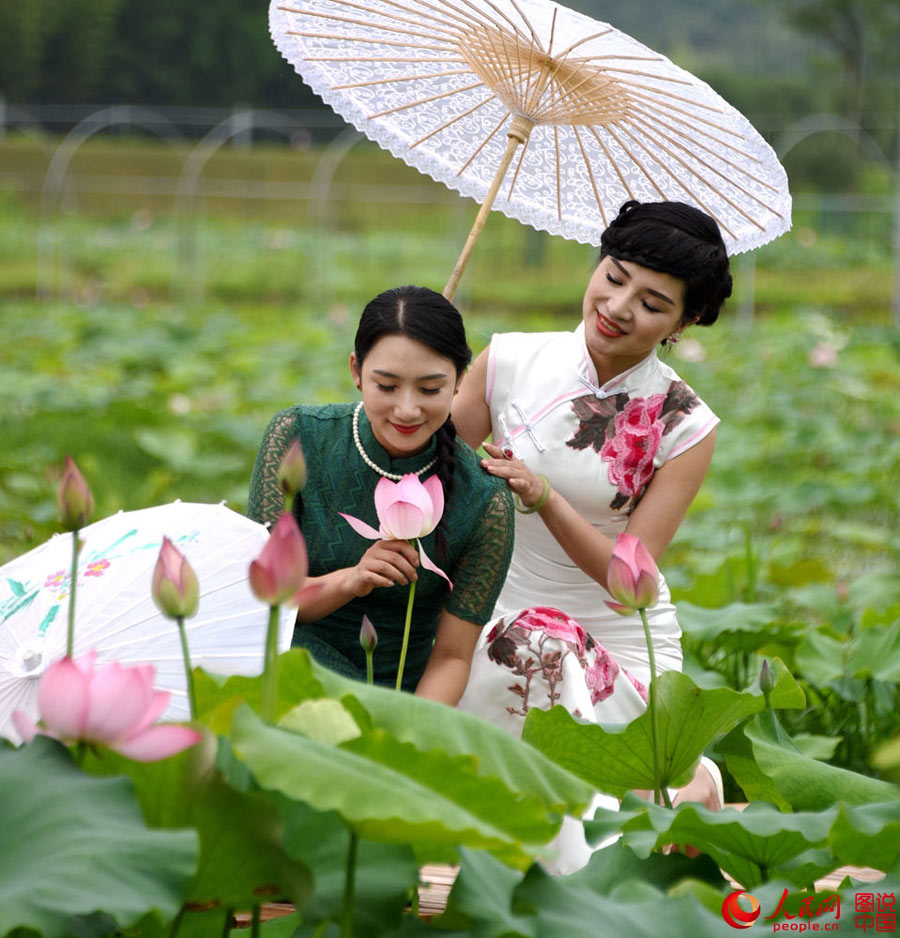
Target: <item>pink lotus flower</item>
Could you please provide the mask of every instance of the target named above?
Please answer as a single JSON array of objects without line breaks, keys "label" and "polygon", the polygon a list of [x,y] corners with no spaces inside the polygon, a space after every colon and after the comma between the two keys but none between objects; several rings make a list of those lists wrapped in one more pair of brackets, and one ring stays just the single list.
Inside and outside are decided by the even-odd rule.
[{"label": "pink lotus flower", "polygon": [[442,576],[453,588],[447,575],[428,558],[419,539],[432,532],[440,521],[444,508],[444,495],[442,485],[436,475],[432,475],[423,484],[415,474],[407,474],[397,483],[383,477],[375,487],[374,496],[375,507],[380,526],[379,531],[362,520],[344,513],[339,513],[360,535],[371,540],[390,539],[416,540],[422,564],[426,568]]},{"label": "pink lotus flower", "polygon": [[154,602],[164,615],[173,619],[193,617],[197,610],[199,599],[199,586],[195,572],[184,556],[168,537],[164,537],[158,559],[152,577],[151,591]]},{"label": "pink lotus flower", "polygon": [[94,510],[94,500],[88,484],[80,472],[71,456],[67,455],[65,459],[63,474],[58,492],[57,500],[60,517],[64,529],[68,531],[78,530],[85,526],[93,514]]},{"label": "pink lotus flower", "polygon": [[13,714],[14,726],[27,743],[39,732],[54,737],[67,744],[78,742],[102,745],[136,761],[151,762],[167,758],[199,742],[203,734],[183,725],[154,723],[167,706],[171,694],[154,690],[155,668],[151,665],[126,667],[114,662],[95,668],[96,653],[92,651],[78,660],[67,657],[50,665],[40,681],[37,698],[42,728],[19,710]]},{"label": "pink lotus flower", "polygon": [[657,603],[659,590],[659,571],[655,561],[640,539],[627,533],[620,533],[617,537],[616,544],[609,565],[607,575],[607,590],[618,601],[605,603],[613,610],[623,615],[628,615],[637,610],[649,608]]},{"label": "pink lotus flower", "polygon": [[271,606],[275,606],[292,601],[301,590],[308,573],[308,556],[305,542],[293,515],[283,513],[272,530],[270,537],[258,558],[251,563],[249,571],[250,585],[257,598]]}]

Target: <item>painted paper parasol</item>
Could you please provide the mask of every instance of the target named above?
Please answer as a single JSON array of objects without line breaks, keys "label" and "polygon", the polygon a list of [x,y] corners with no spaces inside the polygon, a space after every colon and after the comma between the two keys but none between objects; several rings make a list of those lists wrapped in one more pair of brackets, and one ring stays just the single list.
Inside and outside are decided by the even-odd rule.
[{"label": "painted paper parasol", "polygon": [[[123,664],[153,663],[156,667],[156,688],[172,692],[165,720],[189,720],[181,645],[177,625],[160,614],[151,597],[152,576],[164,535],[170,538],[195,570],[200,588],[199,612],[185,623],[192,665],[217,674],[260,674],[269,609],[251,593],[248,569],[269,538],[267,528],[219,504],[175,503],[113,515],[81,529],[76,592],[75,657],[96,648],[98,662],[117,661]],[[70,534],[58,534],[38,547],[0,567],[0,735],[18,739],[9,717],[16,708],[37,719],[36,696],[38,680],[50,663],[65,656],[72,543]],[[296,609],[282,606],[279,625],[279,651],[289,646]]]},{"label": "painted paper parasol", "polygon": [[617,29],[548,0],[270,0],[270,32],[280,52],[319,96],[357,129],[412,166],[483,204],[444,294],[451,298],[491,206],[533,227],[593,245],[626,200],[677,200],[697,205],[717,220],[730,253],[745,251],[768,242],[789,228],[791,203],[785,173],[773,151],[749,122],[705,83]]}]

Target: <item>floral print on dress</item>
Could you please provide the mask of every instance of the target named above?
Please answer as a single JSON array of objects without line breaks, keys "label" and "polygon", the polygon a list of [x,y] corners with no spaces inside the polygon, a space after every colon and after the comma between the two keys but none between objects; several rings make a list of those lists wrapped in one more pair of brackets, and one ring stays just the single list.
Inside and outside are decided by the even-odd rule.
[{"label": "floral print on dress", "polygon": [[531,707],[553,707],[561,696],[557,688],[563,678],[563,661],[569,655],[574,656],[582,670],[594,704],[606,699],[613,693],[620,667],[603,646],[596,642],[578,622],[556,609],[548,607],[534,607],[520,613],[510,625],[499,622],[488,635],[488,656],[494,663],[511,671],[514,676],[524,678],[523,682],[510,685],[507,689],[520,699],[520,706],[506,706],[507,713],[525,716]]},{"label": "floral print on dress", "polygon": [[655,471],[654,459],[664,436],[672,431],[699,403],[699,399],[689,386],[682,381],[673,380],[665,394],[659,393],[643,398],[620,393],[601,400],[590,394],[572,401],[572,409],[579,421],[578,428],[566,445],[577,450],[592,448],[608,463],[608,479],[618,490],[609,507],[630,513],[640,500]]}]

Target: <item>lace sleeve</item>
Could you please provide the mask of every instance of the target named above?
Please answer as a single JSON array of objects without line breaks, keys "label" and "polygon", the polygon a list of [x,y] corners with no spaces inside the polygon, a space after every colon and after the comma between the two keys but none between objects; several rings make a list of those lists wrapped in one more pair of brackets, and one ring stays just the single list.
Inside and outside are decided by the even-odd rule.
[{"label": "lace sleeve", "polygon": [[505,580],[512,553],[514,533],[514,515],[512,499],[508,489],[497,487],[488,503],[473,537],[454,568],[453,574],[454,588],[447,596],[444,605],[448,612],[480,626],[491,620],[496,602]]},{"label": "lace sleeve", "polygon": [[294,412],[287,410],[274,415],[266,430],[256,458],[251,479],[248,501],[247,514],[252,520],[269,525],[274,524],[284,511],[284,497],[277,477],[277,473],[284,456],[296,435]]}]

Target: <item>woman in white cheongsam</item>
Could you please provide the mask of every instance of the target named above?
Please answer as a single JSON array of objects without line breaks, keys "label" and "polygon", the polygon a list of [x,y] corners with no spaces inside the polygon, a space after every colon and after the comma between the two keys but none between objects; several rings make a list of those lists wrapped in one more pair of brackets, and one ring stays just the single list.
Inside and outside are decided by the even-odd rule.
[{"label": "woman in white cheongsam", "polygon": [[[607,608],[606,576],[617,533],[625,531],[639,537],[658,561],[702,484],[713,453],[717,417],[656,353],[694,325],[712,325],[731,289],[728,257],[716,222],[695,208],[681,203],[626,203],[602,237],[600,259],[584,294],[581,324],[571,333],[497,334],[467,374],[452,410],[461,437],[474,448],[484,442],[486,471],[507,480],[518,506],[512,563],[491,623],[483,630],[461,706],[518,733],[528,708],[561,704],[583,718],[611,724],[629,721],[644,711],[650,664],[639,616],[622,617]],[[660,577],[660,602],[648,612],[658,670],[681,668],[680,631],[665,579]],[[722,797],[714,765],[705,761],[678,800],[699,800],[715,807]],[[576,848],[560,858],[559,870],[577,868],[590,856],[578,831]]]}]

